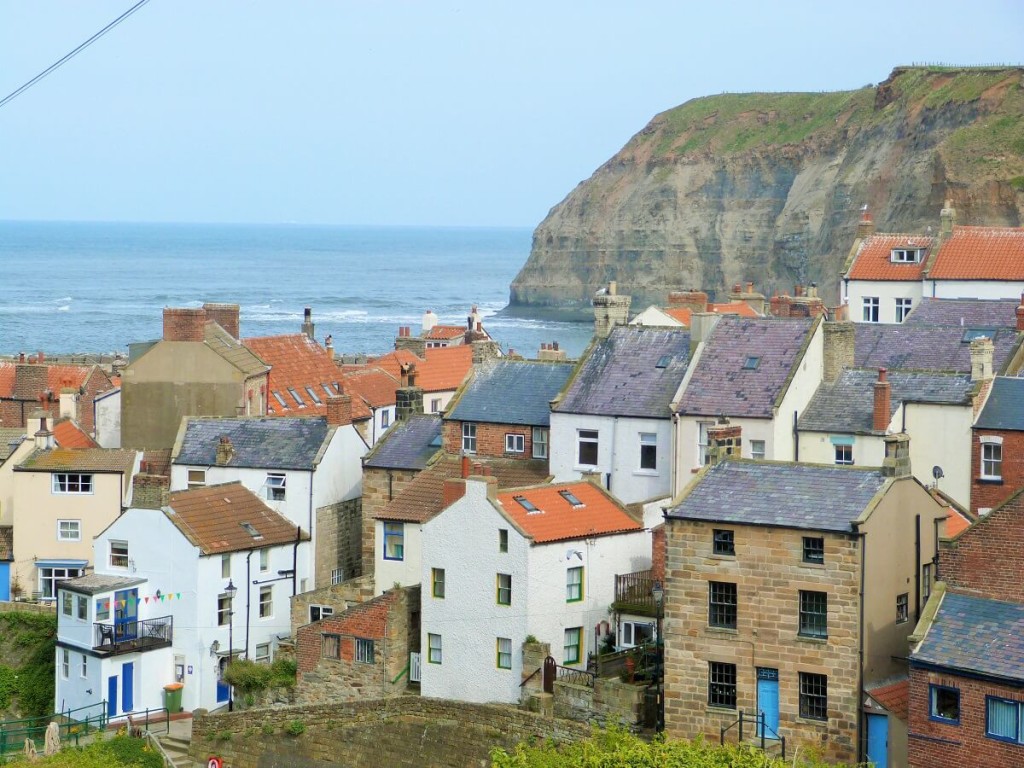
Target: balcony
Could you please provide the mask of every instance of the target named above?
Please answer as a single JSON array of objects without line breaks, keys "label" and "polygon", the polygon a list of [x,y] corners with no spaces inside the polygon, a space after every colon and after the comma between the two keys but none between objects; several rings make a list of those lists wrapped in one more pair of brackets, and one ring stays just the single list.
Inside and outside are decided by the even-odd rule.
[{"label": "balcony", "polygon": [[614,610],[623,613],[655,617],[657,612],[655,602],[652,592],[654,581],[651,570],[647,570],[615,576],[615,598],[612,606]]},{"label": "balcony", "polygon": [[116,624],[108,623],[93,623],[93,650],[99,655],[105,657],[137,652],[142,652],[171,646],[173,638],[173,616],[167,616],[141,621],[133,621]]}]

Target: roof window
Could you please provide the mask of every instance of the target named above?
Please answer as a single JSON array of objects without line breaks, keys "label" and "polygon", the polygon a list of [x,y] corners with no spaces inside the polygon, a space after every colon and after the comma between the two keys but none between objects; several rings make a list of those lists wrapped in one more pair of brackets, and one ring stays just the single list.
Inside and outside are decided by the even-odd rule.
[{"label": "roof window", "polygon": [[967,328],[962,335],[962,343],[968,343],[979,338],[987,338],[994,341],[997,334],[997,329],[993,328]]},{"label": "roof window", "polygon": [[297,404],[301,407],[305,407],[305,404],[298,392],[293,388],[289,387],[288,391],[291,395]]},{"label": "roof window", "polygon": [[745,358],[743,366],[743,370],[756,370],[759,366],[760,360],[760,356],[749,356]]},{"label": "roof window", "polygon": [[574,507],[580,507],[585,506],[583,502],[569,490],[561,490],[558,494]]},{"label": "roof window", "polygon": [[539,513],[541,510],[525,497],[521,495],[518,495],[513,497],[516,502],[521,506],[530,514]]},{"label": "roof window", "polygon": [[262,540],[263,536],[258,531],[251,523],[247,522],[239,523],[247,533],[255,540]]},{"label": "roof window", "polygon": [[321,384],[328,397],[334,397],[337,393],[331,390],[330,385],[326,383]]},{"label": "roof window", "polygon": [[322,402],[313,388],[309,386],[306,386],[305,389],[311,398],[313,402],[317,405],[321,405]]},{"label": "roof window", "polygon": [[663,369],[667,368],[671,361],[672,357],[671,355],[662,355],[659,359],[655,367],[659,369]]},{"label": "roof window", "polygon": [[924,249],[910,246],[901,248],[895,248],[891,250],[890,259],[892,263],[920,263]]},{"label": "roof window", "polygon": [[271,393],[282,408],[287,409],[288,405],[282,396],[278,391],[275,390]]}]

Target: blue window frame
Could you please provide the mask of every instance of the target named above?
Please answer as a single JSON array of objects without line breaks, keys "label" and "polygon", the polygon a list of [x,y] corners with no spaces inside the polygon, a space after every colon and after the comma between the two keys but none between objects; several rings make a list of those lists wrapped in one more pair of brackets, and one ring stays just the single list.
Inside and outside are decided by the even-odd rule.
[{"label": "blue window frame", "polygon": [[384,522],[383,527],[384,538],[383,547],[383,556],[385,560],[404,560],[404,523],[398,522]]},{"label": "blue window frame", "polygon": [[998,697],[986,696],[986,736],[993,739],[1019,744],[1024,744],[1024,731],[1021,713],[1024,703]]},{"label": "blue window frame", "polygon": [[960,724],[960,691],[956,688],[938,685],[929,685],[929,715],[930,719],[951,724]]}]

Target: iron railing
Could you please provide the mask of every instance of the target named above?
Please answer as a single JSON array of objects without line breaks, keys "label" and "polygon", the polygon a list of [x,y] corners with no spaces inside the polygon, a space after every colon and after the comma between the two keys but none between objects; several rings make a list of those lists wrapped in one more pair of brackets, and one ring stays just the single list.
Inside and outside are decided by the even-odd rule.
[{"label": "iron railing", "polygon": [[766,751],[777,744],[781,751],[780,755],[783,760],[786,756],[786,739],[766,724],[765,712],[760,712],[756,715],[750,715],[740,709],[738,719],[726,726],[720,728],[720,744],[724,745],[726,740],[726,734],[733,728],[738,726],[738,743],[748,743],[744,741],[744,724],[754,723],[755,727],[755,739],[761,751]]},{"label": "iron railing", "polygon": [[616,574],[615,579],[615,589],[614,608],[619,611],[654,616],[656,612],[656,604],[652,592],[655,580],[650,569],[626,574]]},{"label": "iron railing", "polygon": [[113,655],[164,647],[173,644],[173,616],[167,616],[151,619],[114,624],[108,623],[93,623],[93,650],[106,655]]}]

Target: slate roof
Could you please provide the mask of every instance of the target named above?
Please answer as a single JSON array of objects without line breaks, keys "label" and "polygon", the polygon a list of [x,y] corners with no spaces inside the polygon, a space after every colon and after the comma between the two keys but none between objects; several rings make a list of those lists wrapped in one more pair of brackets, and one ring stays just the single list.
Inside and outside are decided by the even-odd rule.
[{"label": "slate roof", "polygon": [[363,466],[371,468],[421,470],[426,467],[430,458],[441,449],[442,420],[439,415],[413,414],[405,421],[400,421],[391,428],[364,459]]},{"label": "slate roof", "polygon": [[[878,370],[847,369],[843,371],[834,383],[822,382],[799,420],[799,429],[808,431],[854,433],[869,433],[873,431],[874,385],[878,380]],[[897,371],[887,375],[890,386],[890,419],[903,401],[957,405],[969,403],[974,384],[969,374],[951,374]]]},{"label": "slate roof", "polygon": [[981,226],[954,226],[952,234],[939,248],[934,264],[928,272],[927,279],[1024,281],[1024,228],[985,227]]},{"label": "slate roof", "polygon": [[236,467],[283,470],[312,470],[317,466],[321,449],[332,431],[325,417],[295,418],[251,417],[247,418],[188,418],[182,435],[180,430],[172,461],[174,465],[212,466],[216,464],[216,451],[221,436],[228,436],[234,449],[234,455],[228,466]]},{"label": "slate roof", "polygon": [[73,472],[84,471],[97,473],[121,473],[131,475],[138,454],[135,450],[94,448],[82,449],[54,448],[49,450],[37,449],[27,456],[25,460],[14,469],[18,471]]},{"label": "slate roof", "polygon": [[547,427],[550,423],[550,403],[565,385],[575,368],[572,364],[552,362],[533,362],[510,360],[496,360],[479,365],[449,407],[445,415],[446,420],[538,426]]},{"label": "slate roof", "polygon": [[[798,362],[816,322],[813,318],[782,319],[778,318],[739,318],[726,316],[720,319],[706,343],[681,399],[678,410],[679,414],[741,416],[757,418],[770,418],[777,400],[783,394],[791,373]],[[759,358],[755,369],[744,368],[750,358]]]},{"label": "slate roof", "polygon": [[[190,542],[207,555],[292,543],[296,540],[296,526],[263,502],[260,498],[237,482],[232,482],[172,493],[165,514]],[[302,532],[302,540],[308,540],[308,533]],[[256,535],[249,530],[250,525]]]},{"label": "slate roof", "polygon": [[269,368],[264,362],[245,346],[227,332],[216,321],[207,321],[204,325],[204,341],[215,352],[245,375],[250,376],[266,372]]},{"label": "slate roof", "polygon": [[[934,238],[929,236],[894,233],[881,233],[866,237],[859,247],[853,263],[847,275],[848,279],[878,281],[921,281]],[[891,256],[892,249],[924,249],[920,261],[914,263],[892,262]]]},{"label": "slate roof", "polygon": [[[511,519],[538,544],[620,533],[642,532],[643,526],[630,516],[623,505],[601,488],[591,482],[573,482],[519,489],[497,494],[497,501]],[[583,504],[575,506],[562,495],[562,491],[570,493]],[[537,511],[530,512],[517,500],[522,498],[535,507]]]},{"label": "slate roof", "polygon": [[[461,461],[458,457],[446,455],[413,479],[400,494],[374,515],[376,519],[424,523],[431,519],[442,510],[444,479],[461,477]],[[493,460],[485,463],[497,480],[498,488],[516,488],[540,484],[549,478],[547,461],[502,460]],[[480,474],[475,469],[472,474]]]},{"label": "slate roof", "polygon": [[0,526],[0,561],[13,561],[13,526]]},{"label": "slate roof", "polygon": [[[969,341],[964,340],[967,329],[956,326],[938,326],[911,324],[887,324],[855,323],[855,368],[887,368],[891,372],[898,370],[922,370],[969,373],[971,369]],[[996,331],[994,339],[993,368],[997,371],[1001,370],[1011,355],[1017,340],[1016,331],[1003,328]]]},{"label": "slate roof", "polygon": [[911,663],[923,663],[1020,682],[1024,681],[1024,605],[947,592],[924,638],[911,656]]},{"label": "slate roof", "polygon": [[1017,300],[959,299],[941,299],[924,297],[912,310],[904,320],[904,324],[919,325],[935,325],[957,326],[965,328],[1016,328],[1016,308],[1021,302]]},{"label": "slate roof", "polygon": [[757,460],[727,460],[706,469],[688,488],[678,503],[668,509],[666,516],[671,518],[825,531],[848,532],[852,530],[851,523],[859,517],[888,480],[879,470],[827,465],[799,464]]},{"label": "slate roof", "polygon": [[578,365],[565,393],[553,410],[562,413],[666,419],[671,416],[670,404],[686,372],[689,359],[690,335],[686,329],[636,326],[615,327],[607,339],[596,341]]},{"label": "slate roof", "polygon": [[0,463],[9,458],[26,437],[25,430],[21,428],[0,428]]},{"label": "slate roof", "polygon": [[141,578],[91,573],[86,575],[61,581],[57,588],[90,595],[130,588],[145,583],[147,579]]},{"label": "slate roof", "polygon": [[974,425],[975,429],[1006,430],[1024,430],[1024,378],[997,377],[993,380],[990,392],[985,404]]}]

